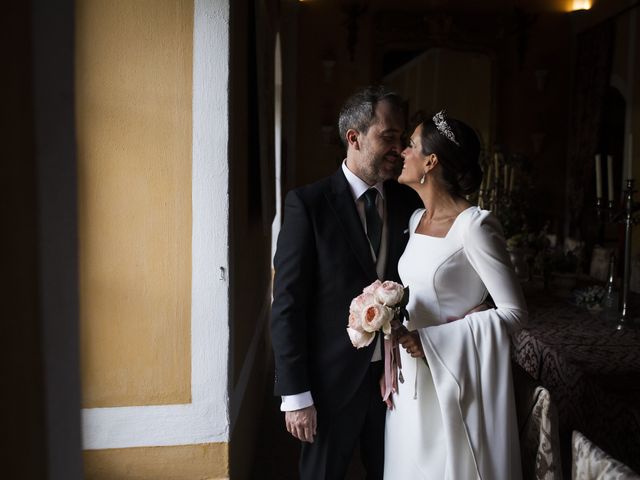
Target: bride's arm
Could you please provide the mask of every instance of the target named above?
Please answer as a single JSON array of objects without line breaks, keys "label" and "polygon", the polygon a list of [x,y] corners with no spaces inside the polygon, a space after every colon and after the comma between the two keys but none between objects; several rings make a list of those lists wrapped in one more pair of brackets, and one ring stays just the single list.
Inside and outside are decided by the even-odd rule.
[{"label": "bride's arm", "polygon": [[[468,227],[463,235],[463,243],[465,254],[485,285],[497,308],[488,310],[497,314],[511,332],[521,329],[526,323],[528,316],[525,300],[518,280],[510,260],[500,224],[494,215],[486,211],[477,211],[470,220]],[[482,311],[472,315],[483,315]]]}]

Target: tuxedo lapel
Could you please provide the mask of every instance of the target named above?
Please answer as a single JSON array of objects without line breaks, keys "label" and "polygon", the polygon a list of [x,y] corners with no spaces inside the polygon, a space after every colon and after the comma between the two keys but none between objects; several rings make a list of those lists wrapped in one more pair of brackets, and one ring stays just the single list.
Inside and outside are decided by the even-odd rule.
[{"label": "tuxedo lapel", "polygon": [[334,214],[337,218],[341,226],[354,254],[368,277],[373,280],[377,279],[377,275],[375,265],[371,256],[369,243],[363,228],[347,181],[342,171],[338,170],[332,177],[331,186],[331,191],[326,193],[327,200]]}]

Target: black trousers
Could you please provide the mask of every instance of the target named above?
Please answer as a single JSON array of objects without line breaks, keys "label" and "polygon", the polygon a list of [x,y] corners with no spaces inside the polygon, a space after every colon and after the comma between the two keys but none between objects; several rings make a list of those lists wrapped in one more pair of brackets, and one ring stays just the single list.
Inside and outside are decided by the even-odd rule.
[{"label": "black trousers", "polygon": [[379,380],[383,371],[383,361],[371,363],[365,378],[353,399],[339,412],[333,415],[323,415],[323,411],[318,411],[318,423],[317,434],[312,444],[303,441],[300,460],[300,478],[304,480],[339,480],[344,478],[359,439],[360,445],[361,459],[367,473],[367,480],[382,480],[384,467],[384,428],[386,408],[380,393]]}]

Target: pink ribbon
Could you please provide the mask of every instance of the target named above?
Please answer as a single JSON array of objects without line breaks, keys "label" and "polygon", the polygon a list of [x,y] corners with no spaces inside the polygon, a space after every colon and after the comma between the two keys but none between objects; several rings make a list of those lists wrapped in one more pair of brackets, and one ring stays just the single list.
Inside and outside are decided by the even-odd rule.
[{"label": "pink ribbon", "polygon": [[384,348],[385,352],[384,365],[384,372],[385,388],[383,396],[383,401],[387,401],[391,394],[397,392],[397,375],[398,367],[401,368],[400,359],[397,340],[389,338],[384,340]]}]

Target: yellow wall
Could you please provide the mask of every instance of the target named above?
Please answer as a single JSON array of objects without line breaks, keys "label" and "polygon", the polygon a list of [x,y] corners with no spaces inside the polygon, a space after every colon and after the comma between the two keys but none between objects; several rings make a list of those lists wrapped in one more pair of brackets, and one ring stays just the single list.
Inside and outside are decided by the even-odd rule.
[{"label": "yellow wall", "polygon": [[228,478],[228,445],[223,443],[178,446],[117,449],[84,451],[85,477],[88,480],[192,480],[196,479],[207,480]]},{"label": "yellow wall", "polygon": [[191,182],[193,2],[174,0],[77,0],[76,5],[76,112],[78,143],[78,170],[81,354],[83,406],[90,407],[190,403],[191,219]]}]

